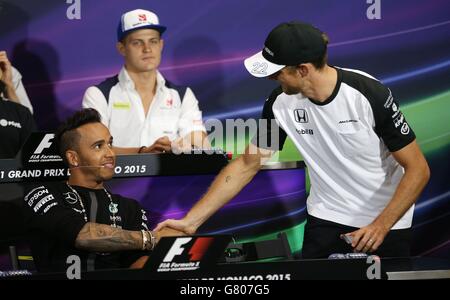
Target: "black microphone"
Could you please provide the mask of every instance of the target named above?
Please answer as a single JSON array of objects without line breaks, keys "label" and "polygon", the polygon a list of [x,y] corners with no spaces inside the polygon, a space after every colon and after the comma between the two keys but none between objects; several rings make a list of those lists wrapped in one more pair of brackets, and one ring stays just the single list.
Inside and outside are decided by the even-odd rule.
[{"label": "black microphone", "polygon": [[71,169],[84,168],[105,168],[105,166],[101,165],[96,166],[82,165],[80,166],[75,166],[71,167]]}]

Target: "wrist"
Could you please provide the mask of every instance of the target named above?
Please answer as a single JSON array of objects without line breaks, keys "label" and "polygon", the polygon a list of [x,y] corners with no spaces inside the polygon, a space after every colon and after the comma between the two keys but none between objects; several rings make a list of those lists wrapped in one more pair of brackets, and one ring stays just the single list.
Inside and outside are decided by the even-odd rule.
[{"label": "wrist", "polygon": [[377,218],[373,223],[375,226],[383,228],[381,229],[387,233],[388,232],[389,232],[392,227],[393,227],[394,223],[388,221],[383,218]]},{"label": "wrist", "polygon": [[186,233],[190,235],[196,234],[195,233],[202,223],[202,221],[189,216],[188,214],[183,220],[185,222],[186,230],[185,234]]},{"label": "wrist", "polygon": [[156,244],[156,238],[155,233],[151,231],[141,230],[142,236],[142,249],[143,251],[148,250],[146,251],[151,251],[155,248]]},{"label": "wrist", "polygon": [[139,148],[137,153],[140,154],[140,153],[144,153],[144,151],[145,151],[147,147],[145,146],[143,146]]}]

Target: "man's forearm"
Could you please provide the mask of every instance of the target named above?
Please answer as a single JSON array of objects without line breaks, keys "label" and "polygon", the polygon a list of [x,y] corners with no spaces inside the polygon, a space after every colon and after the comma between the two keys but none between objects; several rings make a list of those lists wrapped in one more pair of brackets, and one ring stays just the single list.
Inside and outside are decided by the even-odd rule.
[{"label": "man's forearm", "polygon": [[207,192],[197,204],[190,210],[185,219],[189,221],[195,230],[206,220],[220,208],[237,195],[253,178],[260,168],[259,159],[258,160],[258,165],[246,163],[243,156],[241,156],[231,163],[221,171],[212,184]]},{"label": "man's forearm", "polygon": [[127,250],[138,250],[142,249],[142,233],[139,231],[130,231],[114,228],[108,225],[93,223],[86,223],[86,224],[79,233],[75,242],[75,247],[79,249],[95,252],[111,252]]},{"label": "man's forearm", "polygon": [[380,222],[385,225],[386,229],[391,229],[395,224],[408,210],[416,201],[429,179],[429,172],[428,167],[416,169],[406,170],[396,190],[392,199],[380,215],[376,218],[375,222]]},{"label": "man's forearm", "polygon": [[127,148],[117,147],[113,147],[114,152],[118,155],[139,154],[138,153],[140,149],[141,148],[133,147]]}]

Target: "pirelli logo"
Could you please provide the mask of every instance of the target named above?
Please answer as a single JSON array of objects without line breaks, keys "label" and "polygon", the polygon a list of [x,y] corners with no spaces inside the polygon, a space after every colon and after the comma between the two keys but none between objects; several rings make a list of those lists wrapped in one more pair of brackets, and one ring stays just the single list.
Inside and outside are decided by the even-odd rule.
[{"label": "pirelli logo", "polygon": [[307,123],[309,122],[309,118],[306,110],[304,109],[298,109],[294,110],[294,117],[296,122],[299,123]]}]

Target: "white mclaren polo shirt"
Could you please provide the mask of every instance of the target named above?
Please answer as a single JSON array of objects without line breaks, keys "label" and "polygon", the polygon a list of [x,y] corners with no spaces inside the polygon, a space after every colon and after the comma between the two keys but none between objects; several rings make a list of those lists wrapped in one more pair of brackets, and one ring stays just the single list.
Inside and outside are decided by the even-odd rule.
[{"label": "white mclaren polo shirt", "polygon": [[95,108],[100,114],[103,122],[109,129],[114,139],[114,145],[118,147],[138,147],[151,145],[159,138],[167,135],[171,141],[195,131],[206,131],[203,125],[201,112],[198,105],[198,101],[190,88],[177,86],[164,79],[161,74],[157,71],[157,81],[156,92],[146,117],[141,99],[134,85],[125,68],[122,68],[119,74],[104,81],[98,85],[89,87],[85,93],[82,104],[83,108]]},{"label": "white mclaren polo shirt", "polygon": [[[307,98],[301,94],[289,95],[282,92],[281,87],[274,90],[264,106],[262,119],[276,119],[276,127],[261,126],[251,142],[259,147],[275,150],[281,149],[287,136],[291,138],[303,156],[309,171],[311,182],[311,188],[307,203],[308,213],[315,217],[346,225],[360,228],[369,224],[381,213],[391,199],[404,173],[403,169],[396,161],[390,153],[401,149],[413,141],[415,137],[390,90],[368,74],[356,70],[338,69],[338,82],[330,98],[321,103]],[[414,206],[394,225],[393,229],[410,228],[412,221]]]}]

